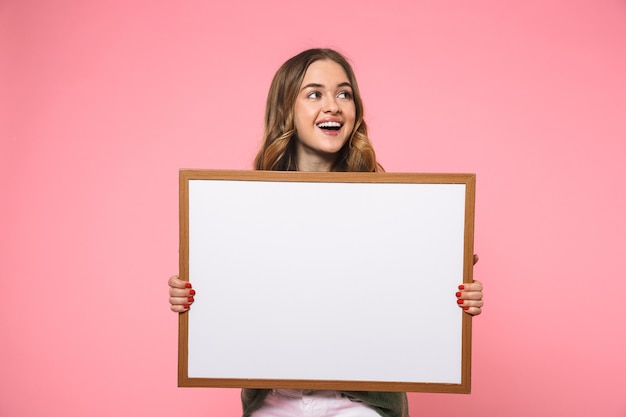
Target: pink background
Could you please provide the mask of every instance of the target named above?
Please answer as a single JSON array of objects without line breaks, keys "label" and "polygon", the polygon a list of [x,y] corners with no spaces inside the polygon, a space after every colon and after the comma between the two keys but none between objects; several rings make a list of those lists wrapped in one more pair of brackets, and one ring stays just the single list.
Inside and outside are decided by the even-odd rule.
[{"label": "pink background", "polygon": [[306,4],[284,0],[259,2],[157,1],[39,1],[5,0],[0,2],[0,226],[1,296],[0,416],[238,416],[239,390],[176,388],[177,316],[168,310],[166,279],[178,270],[178,168],[248,169],[260,140],[265,95],[274,71],[285,59],[307,47],[328,46],[342,50],[353,60],[365,101],[367,118],[379,157],[388,171],[477,173],[476,248],[481,257],[474,274],[486,283],[486,311],[474,324],[473,394],[409,394],[413,416],[626,416],[625,273],[626,225],[626,3],[622,0],[436,1],[320,1]]}]

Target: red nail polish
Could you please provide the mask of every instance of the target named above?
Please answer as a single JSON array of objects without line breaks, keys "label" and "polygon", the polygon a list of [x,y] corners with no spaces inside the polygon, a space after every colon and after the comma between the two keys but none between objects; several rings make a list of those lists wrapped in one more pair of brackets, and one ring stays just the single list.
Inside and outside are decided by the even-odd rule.
[{"label": "red nail polish", "polygon": [[456,297],[461,297],[462,293],[460,292],[456,292]]},{"label": "red nail polish", "polygon": [[459,290],[463,290],[465,288],[463,284],[459,285],[458,288]]},{"label": "red nail polish", "polygon": [[191,283],[187,282],[185,284],[185,288],[192,288],[192,287]]},{"label": "red nail polish", "polygon": [[459,305],[464,303],[464,300],[460,299],[458,300],[457,301],[457,302]]},{"label": "red nail polish", "polygon": [[196,294],[195,290],[191,289],[190,291],[190,295],[192,295],[192,296]]},{"label": "red nail polish", "polygon": [[188,297],[188,301],[191,302],[195,301],[194,300],[194,297],[190,297],[192,296]]},{"label": "red nail polish", "polygon": [[188,309],[191,307],[188,305],[184,305],[183,307],[184,309]]},{"label": "red nail polish", "polygon": [[469,310],[470,307],[466,306],[462,308],[464,309],[462,310]]}]

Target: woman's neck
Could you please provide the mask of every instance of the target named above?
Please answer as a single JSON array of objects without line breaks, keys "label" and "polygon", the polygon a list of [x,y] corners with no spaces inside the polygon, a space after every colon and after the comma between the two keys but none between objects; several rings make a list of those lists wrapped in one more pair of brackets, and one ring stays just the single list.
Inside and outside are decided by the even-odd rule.
[{"label": "woman's neck", "polygon": [[313,163],[300,163],[299,161],[298,166],[298,171],[311,172],[330,172],[332,167],[332,163],[317,163],[319,164]]},{"label": "woman's neck", "polygon": [[334,154],[322,155],[319,154],[313,155],[301,150],[297,154],[297,165],[298,171],[319,172],[330,172],[335,162],[337,155]]}]

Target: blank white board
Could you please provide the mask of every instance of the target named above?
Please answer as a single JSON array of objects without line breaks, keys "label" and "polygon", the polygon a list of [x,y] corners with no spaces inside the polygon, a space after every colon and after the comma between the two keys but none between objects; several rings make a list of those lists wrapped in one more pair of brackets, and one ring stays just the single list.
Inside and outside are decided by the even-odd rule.
[{"label": "blank white board", "polygon": [[471,174],[311,173],[293,172],[182,170],[180,174],[181,234],[181,278],[192,282],[197,295],[190,312],[180,315],[179,354],[179,386],[455,392],[469,392],[471,320],[457,307],[455,293],[459,283],[472,281],[474,197],[475,176]]}]

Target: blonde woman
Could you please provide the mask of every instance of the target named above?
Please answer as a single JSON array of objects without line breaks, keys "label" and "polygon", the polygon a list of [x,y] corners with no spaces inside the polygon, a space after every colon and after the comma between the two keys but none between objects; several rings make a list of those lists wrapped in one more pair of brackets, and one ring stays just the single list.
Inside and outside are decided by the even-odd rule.
[{"label": "blonde woman", "polygon": [[[268,94],[266,106],[264,140],[253,164],[256,170],[335,171],[375,172],[382,170],[368,137],[366,124],[363,118],[363,105],[355,75],[348,61],[338,52],[328,49],[311,49],[302,52],[285,62],[275,74]],[[242,389],[243,417],[409,417],[406,393],[386,392]],[[185,312],[191,307],[195,293],[190,284],[174,276],[169,279],[170,308],[176,312]],[[458,305],[468,314],[479,315],[483,304],[482,283],[461,284],[457,293]]]}]

